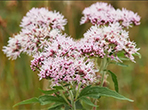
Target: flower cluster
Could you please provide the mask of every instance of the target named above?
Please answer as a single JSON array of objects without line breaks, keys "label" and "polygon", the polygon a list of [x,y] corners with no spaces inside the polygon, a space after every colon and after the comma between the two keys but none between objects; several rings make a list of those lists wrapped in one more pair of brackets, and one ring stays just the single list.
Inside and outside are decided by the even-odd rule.
[{"label": "flower cluster", "polygon": [[32,30],[40,28],[46,28],[48,27],[56,29],[64,30],[64,25],[66,25],[67,21],[67,20],[63,18],[65,17],[58,12],[54,11],[54,12],[46,10],[48,9],[42,8],[32,8],[26,15],[22,20],[20,27],[21,27],[28,30]]},{"label": "flower cluster", "polygon": [[84,16],[82,18],[80,23],[83,24],[87,22],[88,21],[90,21],[94,26],[94,24],[101,25],[108,24],[106,23],[120,22],[123,27],[131,27],[132,24],[137,25],[141,24],[140,23],[140,16],[136,15],[138,14],[131,11],[127,10],[124,8],[123,7],[121,11],[120,9],[115,10],[110,4],[100,2],[96,2],[98,3],[93,4],[89,7],[88,7],[83,10],[83,14]]},{"label": "flower cluster", "polygon": [[45,78],[51,78],[52,82],[52,85],[56,84],[60,84],[65,82],[70,83],[74,82],[78,83],[81,82],[83,86],[84,85],[87,85],[96,81],[96,77],[97,75],[95,74],[96,70],[95,71],[93,62],[90,61],[90,59],[86,59],[86,58],[81,56],[81,54],[77,51],[76,46],[75,48],[76,43],[72,38],[64,36],[65,35],[58,34],[56,38],[52,44],[48,47],[43,50],[45,51],[38,55],[35,55],[33,60],[31,62],[31,66],[32,70],[39,70],[40,73],[39,74],[40,79]]},{"label": "flower cluster", "polygon": [[71,83],[72,85],[72,82],[77,82],[77,84],[81,82],[83,86],[84,84],[89,85],[91,83],[95,82],[95,73],[93,69],[93,64],[92,62],[84,61],[84,58],[80,58],[70,59],[66,57],[59,57],[53,58],[49,57],[49,58],[45,60],[42,63],[45,65],[42,65],[40,69],[41,69],[40,74],[39,73],[40,78],[51,78],[53,84],[61,84],[63,82]]},{"label": "flower cluster", "polygon": [[67,22],[63,15],[59,14],[59,12],[54,12],[46,10],[48,9],[42,8],[32,8],[26,15],[22,20],[21,25],[22,29],[20,33],[16,35],[8,41],[8,46],[4,46],[3,50],[6,55],[10,58],[15,59],[19,56],[21,52],[27,53],[29,55],[33,55],[40,52],[41,51],[46,47],[50,45],[48,44],[53,42],[55,33],[60,33],[60,30],[64,30],[64,24],[65,26]]},{"label": "flower cluster", "polygon": [[16,59],[20,54],[23,50],[22,49],[21,44],[24,39],[21,35],[22,34],[17,34],[19,35],[15,35],[12,39],[12,37],[9,37],[8,45],[3,47],[3,51],[6,55],[6,56],[10,58],[8,59],[13,58],[11,59]]},{"label": "flower cluster", "polygon": [[139,48],[136,48],[136,44],[135,43],[130,41],[129,36],[127,31],[123,30],[119,23],[118,22],[116,23],[111,23],[107,26],[103,26],[101,27],[96,25],[91,27],[90,30],[89,30],[84,34],[84,38],[83,38],[79,41],[77,45],[78,45],[78,51],[83,55],[101,57],[99,58],[104,58],[104,56],[105,56],[117,61],[121,61],[120,60],[118,57],[118,53],[120,52],[124,52],[125,57],[127,57],[132,61],[134,62],[134,59],[133,54],[138,54],[138,52]]},{"label": "flower cluster", "polygon": [[[140,17],[133,12],[125,9],[120,10],[120,9],[115,10],[112,6],[105,3],[100,2],[92,5],[89,7],[84,9],[83,13],[84,15],[81,20],[81,24],[85,23],[85,22],[89,21],[94,25],[85,33],[83,38],[75,42],[71,37],[67,37],[67,34],[62,34],[62,30],[64,30],[64,26],[67,22],[63,15],[58,12],[53,12],[48,10],[44,8],[32,8],[26,15],[22,20],[21,25],[21,32],[13,37],[14,38],[9,38],[8,45],[3,47],[3,51],[9,58],[16,59],[22,52],[26,53],[34,58],[31,62],[31,69],[34,71],[39,71],[39,75],[40,79],[46,78],[52,80],[52,85],[65,83],[69,83],[76,82],[77,84],[81,82],[84,85],[88,85],[92,83],[98,84],[101,78],[100,74],[96,68],[93,60],[89,57],[93,56],[101,58],[107,57],[113,60],[117,61],[121,61],[117,53],[123,52],[125,57],[129,58],[130,60],[134,62],[134,58],[133,54],[139,54],[138,52],[139,48],[136,48],[136,44],[130,41],[129,37],[128,32],[124,30],[124,27],[130,28],[131,24],[138,25],[140,24]],[[104,75],[101,76],[104,77]]]},{"label": "flower cluster", "polygon": [[87,57],[87,59],[78,52],[76,46],[76,41],[69,37],[68,38],[66,34],[62,35],[60,30],[64,30],[64,27],[63,27],[66,23],[66,21],[62,15],[58,13],[50,11],[44,8],[32,8],[26,15],[22,20],[21,25],[22,29],[20,33],[16,35],[8,41],[8,46],[4,46],[3,50],[6,55],[10,58],[15,59],[19,56],[21,52],[26,53],[29,55],[32,55],[34,59],[31,62],[31,68],[33,71],[38,70],[40,79],[45,78],[50,78],[53,82],[53,84],[59,84],[63,82],[64,81],[70,83],[68,82],[73,82],[73,81],[78,83],[81,82],[84,84],[88,84],[94,82],[96,77],[95,72],[94,65]]}]

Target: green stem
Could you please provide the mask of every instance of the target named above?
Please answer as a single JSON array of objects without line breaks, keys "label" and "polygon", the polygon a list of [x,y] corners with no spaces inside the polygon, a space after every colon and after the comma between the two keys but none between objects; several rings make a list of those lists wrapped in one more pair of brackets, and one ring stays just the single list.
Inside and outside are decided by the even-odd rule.
[{"label": "green stem", "polygon": [[[102,59],[101,60],[99,71],[102,75],[101,82],[101,87],[103,87],[104,77],[105,76],[107,67],[109,63],[107,57],[106,56]],[[97,100],[95,98],[94,100],[95,106],[97,104]],[[94,110],[95,110],[98,108],[96,107],[91,108]]]},{"label": "green stem", "polygon": [[[97,104],[97,99],[93,99],[93,102],[96,106]],[[92,107],[92,110],[96,110],[98,108],[96,107]]]},{"label": "green stem", "polygon": [[[102,59],[101,60],[99,71],[102,75],[101,82],[101,87],[103,87],[104,77],[106,73],[106,70],[108,65],[108,61],[107,57],[105,57]],[[96,107],[91,108],[94,110],[95,110],[98,108]],[[95,105],[97,102],[97,100],[94,100]]]},{"label": "green stem", "polygon": [[75,102],[77,100],[80,90],[81,85],[81,81],[78,86],[78,91],[77,89],[76,93]]},{"label": "green stem", "polygon": [[69,91],[70,95],[71,102],[72,108],[72,110],[76,110],[75,102],[74,97],[72,90]]},{"label": "green stem", "polygon": [[62,91],[59,91],[61,95],[68,104],[71,108],[71,105],[65,96]]},{"label": "green stem", "polygon": [[108,65],[108,61],[106,57],[104,57],[101,62],[100,66],[100,70],[98,71],[102,74],[101,85],[102,88],[104,80],[105,73],[106,75],[106,70]]}]

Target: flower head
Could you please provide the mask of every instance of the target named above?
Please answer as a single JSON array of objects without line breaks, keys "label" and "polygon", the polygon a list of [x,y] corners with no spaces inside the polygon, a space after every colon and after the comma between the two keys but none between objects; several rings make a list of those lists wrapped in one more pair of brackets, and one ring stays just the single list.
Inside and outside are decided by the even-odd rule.
[{"label": "flower head", "polygon": [[50,57],[47,59],[43,59],[45,60],[41,62],[44,64],[40,67],[40,73],[39,75],[40,79],[45,78],[51,78],[51,79],[53,82],[53,84],[58,84],[66,82],[66,83],[70,83],[74,82],[79,83],[81,82],[83,85],[87,85],[94,82],[96,77],[95,76],[95,72],[93,68],[93,66],[94,66],[92,62],[85,61],[84,58],[76,58],[74,59],[66,57],[56,57],[54,58]]},{"label": "flower head", "polygon": [[78,51],[83,55],[101,57],[99,58],[104,58],[105,55],[113,60],[121,61],[120,60],[118,57],[118,53],[120,52],[123,52],[125,56],[129,58],[134,62],[134,59],[133,54],[138,53],[139,48],[136,48],[136,44],[135,43],[130,41],[129,36],[127,31],[123,30],[119,23],[117,22],[115,23],[111,23],[107,26],[104,26],[100,27],[96,25],[91,27],[90,30],[89,30],[84,34],[84,38],[81,39],[78,44]]},{"label": "flower head", "polygon": [[23,18],[20,26],[25,29],[29,29],[27,30],[31,29],[31,30],[35,28],[41,28],[48,27],[56,29],[64,30],[64,25],[66,25],[67,21],[68,20],[64,19],[64,16],[58,12],[54,11],[55,12],[51,11],[46,10],[48,9],[42,8],[33,8],[28,12],[27,12],[26,16],[23,17],[25,18]]},{"label": "flower head", "polygon": [[59,31],[55,29],[50,31],[46,30],[44,30],[40,29],[35,32],[29,33],[27,34],[23,32],[21,32],[13,37],[10,37],[8,43],[8,45],[3,47],[3,50],[5,54],[6,54],[8,58],[9,56],[9,59],[13,59],[13,60],[17,58],[22,52],[27,54],[29,55],[33,55],[39,53],[45,49],[43,48],[50,46],[50,45],[54,40],[57,36],[58,38]]},{"label": "flower head", "polygon": [[73,39],[64,35],[59,35],[54,41],[51,45],[44,49],[44,51],[38,55],[35,55],[33,60],[31,62],[31,66],[32,70],[39,70],[40,74],[39,75],[40,79],[45,78],[51,78],[51,79],[53,82],[53,84],[59,84],[63,82],[70,83],[74,82],[78,83],[80,82],[83,84],[87,85],[91,83],[95,82],[96,75],[95,74],[94,64],[83,56],[83,58],[81,55],[77,50],[75,47],[76,43]]},{"label": "flower head", "polygon": [[81,24],[83,24],[87,22],[88,21],[90,21],[93,25],[97,24],[98,25],[104,25],[109,23],[120,22],[123,27],[127,27],[127,28],[132,26],[132,24],[137,25],[141,24],[140,23],[140,16],[135,13],[132,11],[126,10],[124,7],[121,11],[120,9],[115,10],[110,4],[100,2],[96,2],[98,3],[93,4],[89,7],[85,8],[82,13],[83,13],[84,16],[81,19],[80,25]]},{"label": "flower head", "polygon": [[3,47],[3,51],[7,56],[8,57],[10,58],[8,59],[12,58],[14,60],[18,57],[23,50],[22,49],[21,42],[23,41],[23,37],[19,34],[17,36],[16,34],[13,38],[11,37],[9,38],[8,45]]},{"label": "flower head", "polygon": [[8,45],[3,47],[3,50],[6,55],[11,59],[16,59],[18,55],[19,56],[21,52],[26,53],[29,55],[33,55],[38,53],[44,50],[44,48],[49,46],[57,36],[60,31],[63,30],[64,30],[64,24],[65,26],[67,22],[63,15],[62,15],[58,12],[54,12],[46,10],[48,9],[42,8],[32,8],[26,15],[22,20],[21,25],[22,29],[20,33],[16,35],[14,35],[14,37],[9,39],[8,44]]}]

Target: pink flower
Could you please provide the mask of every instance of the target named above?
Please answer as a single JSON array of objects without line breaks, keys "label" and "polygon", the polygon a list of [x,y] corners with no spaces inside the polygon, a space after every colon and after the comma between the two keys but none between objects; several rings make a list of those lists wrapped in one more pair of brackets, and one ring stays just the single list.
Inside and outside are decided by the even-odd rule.
[{"label": "pink flower", "polygon": [[20,57],[20,53],[23,51],[22,48],[21,42],[23,41],[23,36],[22,36],[18,34],[19,35],[15,35],[12,39],[10,36],[8,43],[8,46],[4,46],[3,48],[3,52],[7,55],[7,58],[8,56],[10,60],[12,58],[14,61],[19,55]]},{"label": "pink flower", "polygon": [[[73,81],[77,83],[82,82],[82,84],[87,85],[96,81],[95,68],[93,62],[91,62],[87,57],[87,61],[85,57],[80,54],[76,47],[77,46],[77,42],[72,39],[73,38],[67,37],[66,38],[66,34],[62,35],[63,34],[58,34],[56,38],[53,41],[48,47],[44,48],[44,51],[38,54],[34,55],[34,58],[31,62],[31,66],[32,70],[37,70],[41,73],[39,75],[40,79],[47,78],[51,78],[52,82],[53,80],[53,85],[56,84],[60,84],[61,82],[72,83]],[[88,83],[83,83],[83,82],[87,82]]]},{"label": "pink flower", "polygon": [[106,24],[108,22],[112,22],[112,20],[110,16],[112,15],[110,15],[110,11],[114,10],[114,8],[109,4],[101,2],[96,2],[98,3],[93,4],[89,7],[85,8],[82,13],[84,14],[84,17],[82,17],[80,24],[83,24],[87,22],[88,21],[89,21],[93,24],[101,24],[99,25],[103,24]]},{"label": "pink flower", "polygon": [[[75,82],[79,83],[80,82],[85,85],[84,81],[85,79],[88,84],[91,83],[95,82],[95,72],[93,68],[94,68],[94,64],[91,62],[87,62],[83,59],[85,58],[74,58],[62,57],[58,57],[58,56],[54,58],[52,57],[44,58],[44,60],[40,61],[42,65],[39,68],[39,75],[40,79],[47,78],[51,78],[52,82],[53,80],[53,84],[59,83],[57,84],[59,84],[63,82],[70,83]],[[34,63],[35,62],[37,61],[36,58],[32,61],[32,65],[35,66]]]},{"label": "pink flower", "polygon": [[84,32],[84,38],[83,38],[77,43],[78,47],[77,48],[78,50],[82,55],[100,57],[100,58],[104,58],[104,56],[106,56],[116,61],[120,61],[121,60],[116,58],[119,57],[116,55],[120,52],[122,52],[126,55],[124,56],[127,57],[133,61],[134,63],[134,59],[133,54],[138,54],[138,52],[139,48],[136,48],[136,44],[135,43],[130,41],[129,36],[127,31],[123,30],[119,23],[117,22],[115,23],[111,23],[107,26],[104,26],[100,27],[96,25],[91,27],[85,34]]},{"label": "pink flower", "polygon": [[27,12],[26,16],[23,18],[20,26],[25,29],[29,29],[27,30],[31,29],[31,30],[35,28],[47,27],[52,26],[50,27],[55,29],[56,28],[63,30],[64,30],[64,24],[65,26],[67,22],[65,18],[64,20],[64,16],[58,12],[54,11],[54,12],[46,10],[48,9],[42,8],[33,8],[28,12]]},{"label": "pink flower", "polygon": [[13,60],[17,58],[20,54],[21,52],[29,54],[27,55],[32,55],[37,54],[44,50],[44,48],[49,46],[58,35],[60,32],[61,34],[61,30],[64,30],[64,24],[65,26],[67,22],[63,15],[58,12],[54,12],[46,10],[48,9],[42,8],[32,8],[26,15],[22,20],[21,25],[22,29],[20,33],[16,35],[14,35],[14,38],[10,38],[8,42],[8,45],[3,47],[3,50],[4,52],[10,60],[12,58]]},{"label": "pink flower", "polygon": [[25,34],[27,33],[21,32],[20,34],[14,35],[14,38],[9,38],[8,45],[3,47],[3,50],[6,55],[11,59],[12,58],[13,60],[17,58],[20,54],[21,52],[26,53],[31,56],[32,55],[37,54],[44,50],[44,48],[49,46],[53,41],[54,39],[60,35],[58,30],[52,30],[49,32],[50,31],[45,31],[45,32],[40,30],[38,31],[37,31],[33,33]]},{"label": "pink flower", "polygon": [[83,13],[84,16],[81,19],[80,24],[83,24],[87,22],[88,21],[90,21],[93,25],[97,24],[98,25],[104,25],[108,23],[121,22],[121,25],[124,27],[132,27],[132,24],[137,25],[141,24],[140,23],[140,16],[135,13],[132,11],[127,10],[124,8],[123,7],[121,11],[120,9],[115,10],[110,4],[100,2],[96,2],[98,3],[93,4],[89,7],[85,8],[82,13]]},{"label": "pink flower", "polygon": [[89,7],[84,9],[83,13],[84,15],[81,20],[81,25],[89,21],[94,25],[85,33],[83,38],[77,41],[73,39],[65,34],[62,34],[62,30],[64,30],[64,26],[67,22],[63,15],[58,12],[53,12],[48,10],[44,8],[32,8],[26,15],[22,20],[21,25],[22,28],[19,34],[13,36],[13,38],[9,38],[8,45],[3,47],[3,52],[10,58],[15,59],[22,53],[26,53],[34,58],[31,62],[31,69],[34,71],[38,71],[40,80],[44,78],[52,80],[52,85],[59,85],[63,83],[70,83],[74,82],[78,84],[80,82],[84,85],[88,85],[99,82],[97,78],[101,77],[96,74],[96,68],[93,60],[89,58],[96,57],[102,58],[107,57],[113,60],[117,61],[121,61],[118,53],[123,52],[124,56],[128,58],[134,62],[134,54],[139,54],[138,52],[139,48],[136,48],[136,43],[130,41],[128,32],[123,27],[130,28],[132,24],[136,25],[140,25],[140,17],[132,11],[127,10],[123,8],[122,10],[118,9],[116,10],[109,4],[101,2],[97,2]]}]

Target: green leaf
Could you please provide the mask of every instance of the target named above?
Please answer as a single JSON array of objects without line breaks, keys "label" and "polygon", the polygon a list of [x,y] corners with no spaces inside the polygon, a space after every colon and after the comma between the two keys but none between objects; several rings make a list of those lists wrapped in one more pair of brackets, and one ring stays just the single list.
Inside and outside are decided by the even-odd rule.
[{"label": "green leaf", "polygon": [[86,98],[87,97],[82,97],[81,100],[87,104],[94,107],[98,107],[98,106],[93,104],[90,99]]},{"label": "green leaf", "polygon": [[134,53],[133,55],[138,56],[141,60],[141,54],[139,53]]},{"label": "green leaf", "polygon": [[78,98],[80,99],[82,97],[91,97],[95,98],[96,97],[97,98],[99,96],[103,96],[112,97],[117,99],[131,101],[132,102],[134,101],[130,99],[125,97],[122,95],[121,95],[118,93],[105,87],[101,87],[98,86],[94,87],[89,87],[89,88],[84,94],[83,89],[81,93],[80,91],[80,94]]},{"label": "green leaf", "polygon": [[70,110],[72,108],[70,106],[66,105],[64,107],[65,109],[63,110]]},{"label": "green leaf", "polygon": [[77,102],[76,100],[75,106],[76,104],[76,109],[84,110],[83,109],[83,107],[79,100]]},{"label": "green leaf", "polygon": [[42,106],[43,105],[49,104],[55,102],[51,99],[54,98],[52,96],[44,95],[45,96],[41,96],[38,98]]},{"label": "green leaf", "polygon": [[65,104],[66,103],[64,99],[61,97],[52,96],[46,95],[42,95],[44,96],[41,96],[37,99],[40,101],[41,105],[44,105],[55,102],[58,103]]},{"label": "green leaf", "polygon": [[114,86],[117,93],[118,91],[118,83],[117,78],[115,74],[109,70],[107,71],[111,74],[112,80],[114,82]]},{"label": "green leaf", "polygon": [[129,61],[131,59],[123,57],[119,57],[120,60],[125,61]]},{"label": "green leaf", "polygon": [[96,93],[92,94],[88,94],[87,96],[93,98],[98,99],[102,96],[100,94]]},{"label": "green leaf", "polygon": [[111,62],[111,64],[115,64],[119,66],[126,67],[128,67],[128,65],[118,62]]},{"label": "green leaf", "polygon": [[61,86],[53,86],[53,88],[55,88],[57,90],[63,90],[63,87]]},{"label": "green leaf", "polygon": [[13,107],[20,105],[27,104],[35,103],[39,103],[41,102],[37,99],[39,98],[33,97],[35,98],[29,98],[31,99],[24,100],[14,105]]},{"label": "green leaf", "polygon": [[66,87],[70,85],[71,84],[67,84],[63,85],[63,87]]},{"label": "green leaf", "polygon": [[116,62],[116,65],[124,67],[128,67],[128,65],[122,63]]},{"label": "green leaf", "polygon": [[52,94],[58,91],[56,90],[50,90],[46,91],[39,88],[40,91],[45,94]]},{"label": "green leaf", "polygon": [[88,91],[90,91],[92,87],[91,86],[90,84],[89,86],[88,86],[83,89],[82,90],[80,93],[78,98],[82,97],[83,96],[87,96],[88,95],[94,98],[99,96],[98,93],[94,94],[90,93],[90,95]]},{"label": "green leaf", "polygon": [[65,104],[56,103],[54,104],[50,107],[49,106],[48,110],[58,110]]},{"label": "green leaf", "polygon": [[119,51],[117,54],[118,57],[124,57],[125,56],[124,53],[126,52],[122,51]]},{"label": "green leaf", "polygon": [[81,94],[83,94],[87,92],[91,87],[91,85],[88,86],[83,89],[82,90],[80,94],[81,97]]},{"label": "green leaf", "polygon": [[81,102],[83,108],[81,109],[78,110],[92,110],[93,107],[89,105],[82,101]]}]

